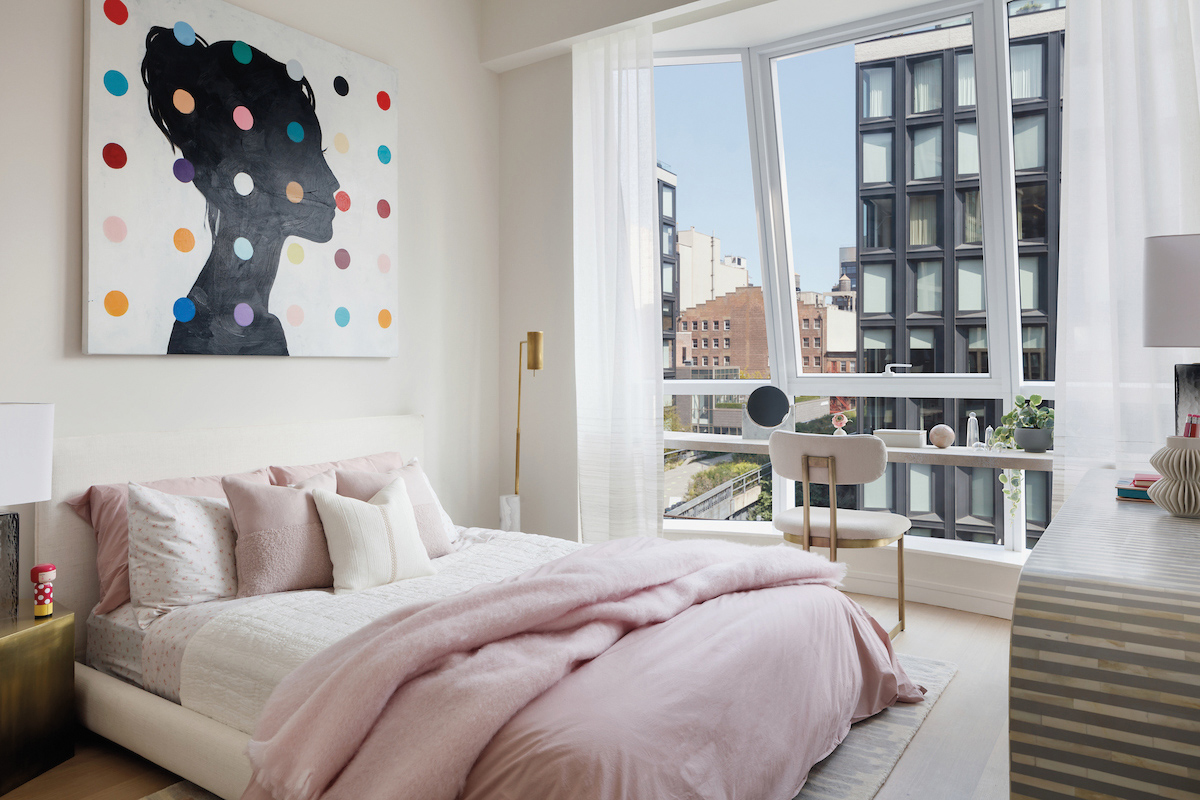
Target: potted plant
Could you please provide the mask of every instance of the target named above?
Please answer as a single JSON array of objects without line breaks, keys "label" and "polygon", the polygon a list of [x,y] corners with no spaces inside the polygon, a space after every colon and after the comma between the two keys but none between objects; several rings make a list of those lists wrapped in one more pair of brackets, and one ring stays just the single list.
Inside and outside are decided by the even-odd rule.
[{"label": "potted plant", "polygon": [[[1018,394],[1014,400],[1014,407],[1002,417],[1000,426],[994,430],[991,444],[1003,447],[1024,449],[1028,452],[1046,452],[1051,446],[1054,420],[1054,409],[1041,406],[1043,399],[1040,395],[1031,395],[1028,399]],[[1019,470],[1006,470],[1000,474],[999,480],[1003,486],[1003,492],[1010,502],[1010,513],[1014,515],[1022,493],[1021,476]]]},{"label": "potted plant", "polygon": [[1012,409],[1002,417],[1000,426],[994,432],[994,441],[1002,445],[1021,449],[1034,453],[1046,452],[1051,447],[1054,421],[1054,409],[1042,406],[1043,398],[1035,394],[1027,398],[1017,394]]}]

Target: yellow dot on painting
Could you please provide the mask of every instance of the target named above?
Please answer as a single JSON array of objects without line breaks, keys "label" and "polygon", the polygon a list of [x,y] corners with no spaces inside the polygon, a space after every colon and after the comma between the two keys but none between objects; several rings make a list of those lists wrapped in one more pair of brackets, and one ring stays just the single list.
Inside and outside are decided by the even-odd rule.
[{"label": "yellow dot on painting", "polygon": [[389,310],[384,309],[379,312],[378,319],[381,328],[389,328],[392,322],[392,316]]},{"label": "yellow dot on painting", "polygon": [[191,114],[195,109],[195,101],[192,95],[184,89],[177,89],[173,94],[173,104],[178,111],[184,114]]},{"label": "yellow dot on painting", "polygon": [[290,181],[285,188],[285,192],[288,200],[294,203],[299,203],[303,200],[304,194],[303,186],[295,181]]},{"label": "yellow dot on painting", "polygon": [[125,294],[120,291],[113,290],[109,292],[104,299],[104,306],[106,311],[112,316],[117,317],[124,315],[128,310],[129,306],[129,301]]},{"label": "yellow dot on painting", "polygon": [[191,231],[185,228],[176,229],[173,239],[176,249],[184,253],[190,252],[195,247],[195,238]]},{"label": "yellow dot on painting", "polygon": [[348,152],[349,146],[348,138],[344,134],[339,132],[335,135],[333,140],[334,148],[340,153],[344,154]]},{"label": "yellow dot on painting", "polygon": [[304,251],[302,246],[297,243],[291,243],[287,249],[287,255],[289,260],[294,264],[300,264],[304,258]]}]

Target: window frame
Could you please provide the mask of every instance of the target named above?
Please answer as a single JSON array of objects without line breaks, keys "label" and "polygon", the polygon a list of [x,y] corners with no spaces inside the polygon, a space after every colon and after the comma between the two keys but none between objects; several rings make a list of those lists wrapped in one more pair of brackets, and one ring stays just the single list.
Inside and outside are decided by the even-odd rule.
[{"label": "window frame", "polygon": [[[656,65],[741,61],[743,69],[753,189],[759,225],[759,246],[767,344],[771,367],[771,380],[665,380],[664,395],[748,394],[759,386],[774,385],[794,396],[844,396],[886,398],[994,399],[1034,393],[1053,399],[1054,381],[1026,381],[1023,376],[1021,326],[1032,322],[1021,312],[1018,259],[1030,247],[1018,245],[1011,92],[1007,4],[984,0],[941,0],[913,9],[894,12],[753,47],[656,54]],[[943,149],[957,146],[957,121],[975,118],[979,153],[979,175],[952,178],[956,210],[962,190],[978,188],[984,242],[965,246],[944,239],[929,255],[943,258],[949,278],[959,257],[981,256],[985,263],[986,311],[968,321],[959,319],[947,335],[957,345],[958,331],[965,323],[987,327],[989,373],[884,374],[804,372],[801,349],[786,178],[781,147],[781,122],[777,109],[777,58],[848,44],[967,14],[972,15],[975,106],[957,106],[957,56],[961,48],[942,63],[943,92],[954,89],[954,124],[942,132]],[[909,102],[908,70],[893,70],[892,113]],[[895,248],[860,251],[860,259],[890,261],[895,269],[908,267]],[[895,196],[905,188],[892,184],[874,184],[859,196]],[[1024,547],[1023,525],[1005,533],[1006,547],[1019,550]],[[862,87],[855,77],[855,122],[862,121]],[[958,301],[954,281],[943,281],[943,303]],[[856,241],[861,248],[863,209],[856,208]],[[893,316],[902,313],[908,298],[893,298]],[[894,163],[908,154],[893,141]],[[946,366],[957,365],[957,352],[943,354]],[[893,203],[893,226],[909,223],[897,218]],[[893,341],[893,355],[903,342]]]}]

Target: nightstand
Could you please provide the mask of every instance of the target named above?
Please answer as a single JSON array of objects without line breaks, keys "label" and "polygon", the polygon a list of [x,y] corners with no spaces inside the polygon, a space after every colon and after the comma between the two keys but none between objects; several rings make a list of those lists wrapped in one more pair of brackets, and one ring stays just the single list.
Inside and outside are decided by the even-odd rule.
[{"label": "nightstand", "polygon": [[74,685],[74,614],[57,602],[53,616],[34,619],[32,600],[21,600],[16,617],[12,617],[7,608],[0,609],[0,796],[74,756],[75,718]]}]

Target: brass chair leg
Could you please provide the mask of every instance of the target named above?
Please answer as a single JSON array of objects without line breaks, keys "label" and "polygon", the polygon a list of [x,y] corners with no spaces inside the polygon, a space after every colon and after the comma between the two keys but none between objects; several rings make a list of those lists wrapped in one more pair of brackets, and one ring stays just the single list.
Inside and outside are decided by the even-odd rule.
[{"label": "brass chair leg", "polygon": [[904,536],[902,535],[897,541],[897,569],[898,591],[898,603],[899,623],[889,632],[889,637],[894,639],[897,634],[905,629],[905,609],[903,551],[903,546]]}]

